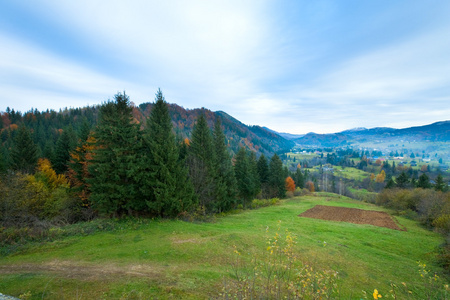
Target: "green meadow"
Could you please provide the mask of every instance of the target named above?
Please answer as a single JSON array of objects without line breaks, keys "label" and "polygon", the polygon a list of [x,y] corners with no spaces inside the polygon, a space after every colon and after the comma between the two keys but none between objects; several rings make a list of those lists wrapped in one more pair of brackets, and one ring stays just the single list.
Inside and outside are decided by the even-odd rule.
[{"label": "green meadow", "polygon": [[[252,210],[240,211],[217,217],[209,222],[186,222],[178,220],[155,220],[135,219],[114,221],[112,228],[105,228],[105,222],[94,221],[85,227],[98,230],[57,238],[51,242],[30,244],[22,250],[0,258],[0,293],[28,299],[201,299],[220,298],[224,280],[233,280],[231,264],[236,258],[235,248],[240,252],[242,261],[249,261],[256,256],[264,257],[268,239],[275,235],[279,225],[283,233],[287,230],[297,237],[294,252],[298,260],[319,270],[333,270],[338,272],[338,293],[334,296],[344,299],[364,299],[364,290],[370,300],[375,288],[385,298],[391,297],[392,284],[398,286],[395,290],[398,299],[426,299],[431,290],[443,289],[446,282],[441,269],[436,263],[436,249],[443,241],[442,237],[421,227],[414,221],[400,217],[393,217],[407,231],[398,231],[380,227],[297,217],[299,214],[317,205],[326,205],[385,211],[390,212],[379,207],[331,194],[318,193],[314,195],[299,197],[281,201],[279,205]],[[419,263],[426,264],[421,271]],[[61,229],[71,231],[69,227]],[[435,271],[440,277],[434,277]]]}]

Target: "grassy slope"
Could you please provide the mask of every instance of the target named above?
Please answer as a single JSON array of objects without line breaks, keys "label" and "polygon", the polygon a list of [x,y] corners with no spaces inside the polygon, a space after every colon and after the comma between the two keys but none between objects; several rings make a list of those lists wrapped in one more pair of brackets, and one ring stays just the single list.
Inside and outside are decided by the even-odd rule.
[{"label": "grassy slope", "polygon": [[[214,223],[188,223],[180,221],[152,221],[124,223],[123,229],[83,237],[79,236],[67,238],[38,247],[32,248],[26,253],[0,258],[0,270],[14,269],[14,272],[0,272],[0,292],[17,296],[31,290],[32,298],[41,299],[43,293],[46,298],[54,299],[67,298],[118,298],[123,297],[148,298],[152,296],[167,298],[171,295],[184,298],[207,298],[216,296],[220,289],[223,276],[228,275],[229,262],[233,257],[233,244],[245,255],[264,251],[267,238],[266,227],[276,228],[277,221],[281,219],[282,229],[288,229],[298,236],[297,250],[301,259],[323,269],[333,269],[339,272],[342,295],[362,296],[361,290],[372,291],[376,288],[383,293],[388,291],[390,281],[397,283],[405,282],[416,295],[421,295],[423,287],[416,261],[433,262],[433,251],[442,241],[438,235],[420,228],[411,220],[396,218],[409,231],[398,231],[371,226],[300,218],[296,215],[318,204],[380,210],[382,209],[345,198],[322,194],[319,198],[311,196],[291,199],[278,206],[249,211],[220,218]],[[124,270],[133,273],[125,275]],[[21,266],[22,270],[15,270]]]}]

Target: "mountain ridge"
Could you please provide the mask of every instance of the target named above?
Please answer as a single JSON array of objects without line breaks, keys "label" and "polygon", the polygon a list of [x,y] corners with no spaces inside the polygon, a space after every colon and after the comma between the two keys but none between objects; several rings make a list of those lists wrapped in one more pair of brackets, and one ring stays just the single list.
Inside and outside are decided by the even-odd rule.
[{"label": "mountain ridge", "polygon": [[[429,124],[418,126],[403,128],[399,129],[387,127],[379,127],[369,128],[359,127],[334,133],[320,134],[311,132],[300,137],[292,137],[295,135],[283,134],[284,137],[293,141],[298,145],[327,147],[350,146],[350,145],[363,142],[368,139],[375,139],[388,141],[401,139],[407,141],[412,141],[416,142],[421,141],[433,141],[431,142],[441,141],[445,142],[450,141],[450,120],[443,121],[439,121]],[[277,133],[280,135],[283,133]]]}]

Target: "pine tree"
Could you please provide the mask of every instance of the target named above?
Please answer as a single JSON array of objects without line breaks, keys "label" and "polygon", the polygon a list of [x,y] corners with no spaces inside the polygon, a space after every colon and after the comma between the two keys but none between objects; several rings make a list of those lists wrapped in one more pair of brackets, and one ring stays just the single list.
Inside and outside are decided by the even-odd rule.
[{"label": "pine tree", "polygon": [[48,159],[51,162],[55,160],[55,157],[53,145],[52,141],[48,140],[49,141],[46,141],[44,146],[43,153],[43,157]]},{"label": "pine tree", "polygon": [[[3,151],[3,147],[1,146],[1,142],[0,145],[0,175],[5,173],[7,171],[7,167],[6,160],[4,157]],[[0,122],[1,124],[1,119]]]},{"label": "pine tree", "polygon": [[190,143],[187,163],[189,167],[189,176],[193,184],[195,192],[198,195],[199,203],[208,213],[214,211],[214,201],[215,197],[214,192],[215,191],[214,182],[215,174],[213,165],[215,160],[211,133],[204,115],[201,114],[194,127],[192,133],[192,138]]},{"label": "pine tree", "polygon": [[296,186],[302,189],[304,188],[305,184],[305,180],[300,168],[297,168],[296,172],[294,176]]},{"label": "pine tree", "polygon": [[269,179],[269,166],[267,160],[267,159],[264,155],[262,153],[258,160],[257,164],[257,168],[262,195],[263,198],[268,198],[269,196],[269,189],[268,191],[269,185],[268,187]]},{"label": "pine tree", "polygon": [[147,122],[148,126],[148,133],[145,137],[149,152],[147,157],[150,176],[149,181],[144,181],[140,183],[143,185],[148,185],[147,191],[152,192],[147,199],[147,204],[151,212],[161,216],[175,216],[184,211],[188,211],[192,209],[196,199],[195,198],[193,186],[187,175],[187,170],[183,161],[179,160],[179,148],[176,141],[167,104],[160,89],[157,90],[156,97],[156,101]]},{"label": "pine tree", "polygon": [[55,150],[54,155],[54,159],[52,163],[55,171],[59,174],[65,173],[68,168],[68,163],[70,159],[70,152],[74,150],[76,146],[76,136],[71,125],[70,127],[65,128],[57,141]]},{"label": "pine tree", "polygon": [[36,145],[33,141],[30,133],[24,126],[18,128],[18,132],[14,140],[14,145],[11,151],[12,166],[14,170],[20,171],[26,173],[32,173],[36,166],[38,158],[38,149]]},{"label": "pine tree", "polygon": [[236,201],[236,178],[235,178],[230,156],[227,150],[226,142],[226,138],[221,126],[221,122],[218,118],[215,123],[213,134],[215,158],[213,167],[215,171],[215,194],[216,210],[219,212],[226,211],[232,209]]},{"label": "pine tree", "polygon": [[402,172],[396,179],[396,186],[399,188],[406,188],[409,183],[409,179],[408,175],[404,172]]},{"label": "pine tree", "polygon": [[249,156],[245,148],[241,147],[235,157],[235,164],[234,168],[237,185],[238,195],[244,207],[246,207],[251,199],[255,196],[254,193],[255,188],[254,187],[254,181],[251,173],[250,168]]},{"label": "pine tree", "polygon": [[445,191],[446,186],[445,185],[443,178],[441,174],[439,174],[436,178],[436,182],[434,186],[434,189],[437,191]]},{"label": "pine tree", "polygon": [[91,128],[91,127],[87,119],[87,117],[84,117],[82,123],[80,130],[79,128],[78,137],[79,145],[84,143],[88,138],[90,134]]},{"label": "pine tree", "polygon": [[269,184],[271,193],[271,197],[275,197],[284,198],[285,196],[285,178],[283,169],[283,165],[281,160],[277,154],[274,154],[271,159],[269,165],[270,175],[269,180]]},{"label": "pine tree", "polygon": [[255,197],[260,193],[261,189],[261,185],[259,177],[257,162],[256,155],[254,152],[250,151],[248,155],[249,155],[248,159],[249,163],[249,172],[250,178],[252,181],[252,185],[253,189],[252,193],[254,198]]},{"label": "pine tree", "polygon": [[427,189],[431,187],[430,181],[428,176],[424,173],[419,177],[417,184],[417,187],[425,189]]},{"label": "pine tree", "polygon": [[125,213],[131,214],[135,210],[143,210],[146,204],[138,197],[139,186],[135,178],[139,172],[138,156],[141,152],[142,139],[137,125],[132,122],[132,107],[130,106],[129,97],[124,94],[119,93],[115,95],[115,102],[110,101],[102,105],[100,109],[100,117],[99,124],[94,134],[96,145],[89,170],[91,177],[88,181],[91,188],[91,194],[90,199],[93,205],[100,213],[118,215]]}]

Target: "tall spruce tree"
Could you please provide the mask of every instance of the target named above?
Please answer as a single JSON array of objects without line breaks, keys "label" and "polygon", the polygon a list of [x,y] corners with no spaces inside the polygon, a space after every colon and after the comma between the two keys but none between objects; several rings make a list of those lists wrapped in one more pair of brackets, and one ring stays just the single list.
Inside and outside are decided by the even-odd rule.
[{"label": "tall spruce tree", "polygon": [[446,183],[445,185],[443,177],[440,173],[436,178],[434,188],[436,191],[440,191],[442,192],[446,190]]},{"label": "tall spruce tree", "polygon": [[124,93],[119,93],[115,95],[115,101],[110,101],[102,105],[100,109],[100,118],[98,126],[94,133],[96,144],[89,170],[91,177],[88,181],[91,189],[91,194],[90,199],[93,205],[100,213],[107,214],[120,215],[126,213],[130,214],[135,210],[143,210],[145,207],[145,202],[139,197],[139,185],[136,178],[139,171],[138,157],[141,152],[141,148],[142,140],[138,125],[132,122],[132,108],[128,96]]},{"label": "tall spruce tree", "polygon": [[302,189],[304,188],[305,184],[305,180],[300,168],[297,168],[294,177],[296,186]]},{"label": "tall spruce tree", "polygon": [[149,154],[147,158],[150,175],[148,183],[144,180],[141,184],[146,185],[150,184],[146,190],[151,193],[147,199],[147,204],[151,212],[161,216],[175,216],[182,212],[191,210],[196,202],[193,186],[188,176],[186,167],[183,161],[180,161],[179,154],[180,149],[177,145],[169,112],[168,106],[160,89],[157,90],[156,97],[156,101],[148,120],[147,134],[145,135],[145,139],[148,146]]},{"label": "tall spruce tree", "polygon": [[12,166],[14,170],[20,171],[26,173],[32,173],[36,166],[38,158],[38,149],[36,145],[33,141],[30,133],[28,129],[24,126],[20,126],[17,134],[14,139],[14,143],[11,152]]},{"label": "tall spruce tree", "polygon": [[235,205],[236,197],[236,182],[230,156],[227,150],[226,139],[225,135],[222,129],[220,120],[218,118],[215,123],[213,134],[214,142],[214,150],[215,154],[214,158],[213,167],[215,171],[215,181],[214,179],[216,211],[220,212],[230,210]]},{"label": "tall spruce tree", "polygon": [[72,126],[68,126],[68,127],[64,129],[57,141],[55,150],[54,155],[54,159],[52,163],[56,173],[61,174],[67,171],[70,158],[70,152],[74,150],[77,144],[76,134],[73,130]]},{"label": "tall spruce tree", "polygon": [[284,198],[286,193],[285,186],[285,179],[282,161],[277,154],[274,154],[271,159],[269,165],[270,174],[269,178],[269,182],[271,197],[275,197]]},{"label": "tall spruce tree", "polygon": [[257,169],[260,183],[261,187],[262,197],[264,198],[268,198],[269,196],[269,185],[268,187],[269,179],[269,167],[267,159],[262,153],[258,160],[257,165]]},{"label": "tall spruce tree", "polygon": [[201,114],[194,127],[192,133],[188,156],[189,176],[194,186],[194,189],[198,197],[200,205],[208,212],[213,212],[215,207],[215,193],[214,180],[215,176],[214,167],[215,155],[213,147],[213,143],[211,133],[204,115]]},{"label": "tall spruce tree", "polygon": [[250,178],[252,181],[253,192],[252,190],[253,197],[255,197],[260,193],[261,189],[261,183],[259,177],[257,162],[256,155],[253,151],[249,151],[248,154],[249,168]]},{"label": "tall spruce tree", "polygon": [[252,179],[253,173],[251,170],[251,165],[249,160],[249,156],[245,148],[241,147],[235,157],[235,163],[234,167],[235,175],[237,183],[237,187],[239,199],[241,200],[241,204],[245,207],[249,204],[250,200],[255,196],[255,186],[254,188],[255,181],[253,177]]},{"label": "tall spruce tree", "polygon": [[0,175],[6,172],[7,170],[7,165],[5,157],[4,159],[4,154],[2,153],[4,153],[2,145],[0,143]]}]

